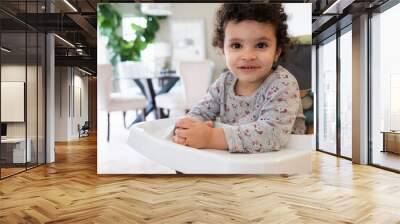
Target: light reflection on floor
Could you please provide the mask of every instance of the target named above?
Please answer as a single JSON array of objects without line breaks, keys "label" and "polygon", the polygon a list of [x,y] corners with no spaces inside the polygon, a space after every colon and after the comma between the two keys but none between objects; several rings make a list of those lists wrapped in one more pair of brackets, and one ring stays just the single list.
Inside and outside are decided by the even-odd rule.
[{"label": "light reflection on floor", "polygon": [[373,163],[378,165],[390,168],[395,169],[400,171],[400,154],[397,154],[389,152],[382,152],[378,150],[375,150],[373,154]]}]

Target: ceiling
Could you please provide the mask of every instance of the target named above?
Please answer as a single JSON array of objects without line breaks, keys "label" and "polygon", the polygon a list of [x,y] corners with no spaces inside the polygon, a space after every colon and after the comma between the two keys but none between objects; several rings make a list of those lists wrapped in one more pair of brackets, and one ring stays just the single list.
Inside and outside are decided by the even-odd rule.
[{"label": "ceiling", "polygon": [[[77,66],[93,74],[96,74],[96,50],[97,46],[96,27],[96,10],[97,0],[68,0],[68,3],[62,0],[0,0],[0,19],[2,34],[2,46],[7,46],[7,49],[12,49],[11,53],[7,54],[8,59],[5,60],[16,62],[28,54],[28,60],[36,55],[36,51],[44,48],[44,45],[36,42],[36,33],[51,32],[57,34],[55,38],[55,60],[56,66]],[[24,32],[28,29],[27,41],[24,36],[19,34]],[[35,33],[35,35],[29,35],[30,30]]]}]

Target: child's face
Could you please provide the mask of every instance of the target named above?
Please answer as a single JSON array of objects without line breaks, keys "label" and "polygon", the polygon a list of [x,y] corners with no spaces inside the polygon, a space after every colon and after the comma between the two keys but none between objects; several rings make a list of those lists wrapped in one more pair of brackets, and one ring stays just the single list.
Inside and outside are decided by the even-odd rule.
[{"label": "child's face", "polygon": [[262,23],[250,20],[246,20],[238,23],[231,21],[228,23],[225,29],[225,35],[223,53],[225,56],[226,62],[228,67],[240,81],[254,83],[262,82],[271,72],[273,63],[278,59],[282,49],[277,48],[276,32],[274,26],[269,23]]}]

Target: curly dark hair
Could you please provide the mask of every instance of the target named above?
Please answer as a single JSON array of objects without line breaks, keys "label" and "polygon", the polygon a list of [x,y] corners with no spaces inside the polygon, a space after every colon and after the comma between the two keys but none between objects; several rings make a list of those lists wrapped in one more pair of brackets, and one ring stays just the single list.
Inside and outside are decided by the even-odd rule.
[{"label": "curly dark hair", "polygon": [[216,16],[216,21],[213,40],[212,44],[214,47],[223,48],[224,45],[225,29],[229,21],[233,21],[238,23],[245,20],[253,20],[259,22],[272,24],[275,28],[277,41],[277,48],[281,48],[281,53],[280,57],[284,56],[287,49],[290,45],[290,40],[288,36],[287,29],[287,16],[281,4],[255,3],[224,3],[218,10]]}]

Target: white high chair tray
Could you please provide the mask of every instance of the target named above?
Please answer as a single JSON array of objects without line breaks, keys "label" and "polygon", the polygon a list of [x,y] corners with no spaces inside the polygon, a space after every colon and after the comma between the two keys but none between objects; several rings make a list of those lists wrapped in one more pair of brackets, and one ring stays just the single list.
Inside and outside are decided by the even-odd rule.
[{"label": "white high chair tray", "polygon": [[139,123],[133,126],[130,132],[128,143],[133,149],[148,158],[165,166],[185,174],[305,174],[311,172],[312,135],[291,135],[289,143],[279,151],[252,154],[236,153],[230,153],[227,151],[212,149],[197,149],[177,144],[173,142],[171,138],[174,129],[174,125],[177,119],[165,119],[150,121]]}]

